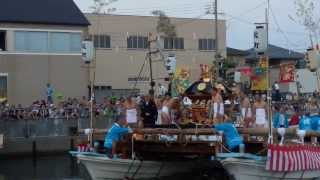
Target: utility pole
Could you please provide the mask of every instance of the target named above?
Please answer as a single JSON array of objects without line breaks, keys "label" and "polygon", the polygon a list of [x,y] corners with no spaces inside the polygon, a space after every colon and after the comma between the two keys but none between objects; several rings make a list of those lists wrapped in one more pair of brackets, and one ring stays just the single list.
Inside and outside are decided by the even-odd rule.
[{"label": "utility pole", "polygon": [[153,80],[153,75],[152,60],[151,53],[150,42],[149,45],[148,49],[149,49],[148,55],[150,70],[150,92],[149,90],[150,95],[152,95],[153,97],[154,93],[154,88],[155,84]]},{"label": "utility pole", "polygon": [[214,18],[214,23],[215,43],[214,42],[215,47],[214,62],[214,68],[211,70],[214,70],[215,74],[214,75],[216,81],[218,81],[219,77],[219,64],[220,60],[219,47],[219,40],[218,19],[218,0],[216,0],[213,2]]},{"label": "utility pole", "polygon": [[214,11],[215,15],[215,48],[216,52],[215,55],[216,61],[218,56],[219,52],[218,54],[219,49],[218,44],[219,46],[218,30],[218,0],[215,0],[214,5],[215,13]]},{"label": "utility pole", "polygon": [[151,44],[154,42],[156,42],[156,40],[151,32],[150,34],[149,32],[148,43],[148,50],[147,54],[149,62],[150,70],[150,87],[149,94],[152,96],[154,96],[155,91],[154,88],[155,84],[153,76],[153,68],[152,63],[153,65],[152,58],[152,54],[158,53],[158,51],[154,52],[151,49]]},{"label": "utility pole", "polygon": [[268,4],[266,9],[265,12],[265,22],[263,23],[255,23],[256,25],[256,29],[254,33],[255,42],[254,43],[254,47],[256,51],[260,61],[260,68],[266,68],[266,72],[265,76],[266,80],[266,89],[262,89],[267,91],[267,109],[266,109],[268,124],[268,143],[271,144],[273,143],[273,133],[272,112],[272,104],[270,80],[270,62],[268,50],[269,46],[269,15],[270,5],[269,0],[268,0]]}]

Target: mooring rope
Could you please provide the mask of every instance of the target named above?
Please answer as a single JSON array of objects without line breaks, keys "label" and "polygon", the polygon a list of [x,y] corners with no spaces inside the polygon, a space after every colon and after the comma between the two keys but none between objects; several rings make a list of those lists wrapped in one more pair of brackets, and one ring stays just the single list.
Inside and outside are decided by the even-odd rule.
[{"label": "mooring rope", "polygon": [[135,179],[134,178],[142,166],[143,162],[143,160],[140,160],[140,163],[135,172],[132,176],[131,179]]}]

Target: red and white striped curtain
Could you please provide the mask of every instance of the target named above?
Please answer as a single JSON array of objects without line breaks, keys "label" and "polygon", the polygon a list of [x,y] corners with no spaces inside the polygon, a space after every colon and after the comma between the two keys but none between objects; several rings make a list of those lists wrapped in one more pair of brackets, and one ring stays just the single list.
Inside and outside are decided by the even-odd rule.
[{"label": "red and white striped curtain", "polygon": [[284,172],[288,172],[306,170],[319,170],[320,168],[320,147],[306,145],[286,146],[273,145],[269,145],[268,150],[268,157],[266,166],[266,170],[273,171]]}]

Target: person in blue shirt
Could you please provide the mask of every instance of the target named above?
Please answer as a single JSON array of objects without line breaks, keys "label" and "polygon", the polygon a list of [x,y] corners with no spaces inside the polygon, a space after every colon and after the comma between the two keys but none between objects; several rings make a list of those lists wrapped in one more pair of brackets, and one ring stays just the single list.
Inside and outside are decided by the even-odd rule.
[{"label": "person in blue shirt", "polygon": [[241,136],[240,135],[237,130],[234,126],[233,124],[229,123],[223,123],[221,124],[217,124],[212,127],[218,131],[222,131],[224,136],[226,140],[226,143],[229,149],[233,152],[234,152],[238,151],[238,147],[242,144],[243,144],[243,137]]},{"label": "person in blue shirt", "polygon": [[53,102],[53,88],[49,82],[47,85],[47,93],[46,91],[47,97],[47,102],[50,104],[54,103]]},{"label": "person in blue shirt", "polygon": [[125,135],[132,132],[133,131],[129,128],[125,127],[127,124],[126,120],[126,116],[124,113],[120,113],[120,114],[116,116],[116,118],[115,122],[112,126],[108,131],[105,137],[104,148],[105,146],[108,156],[113,157],[116,153],[116,146],[117,144],[123,137]]},{"label": "person in blue shirt", "polygon": [[312,120],[308,115],[309,115],[307,112],[307,115],[305,115],[304,114],[300,120],[299,124],[299,128],[300,130],[304,130],[309,131],[307,130],[312,130]]},{"label": "person in blue shirt", "polygon": [[277,106],[276,105],[275,110],[276,110],[273,116],[273,124],[274,128],[288,128],[289,126],[288,116],[285,112],[285,109],[284,108],[280,108]]}]

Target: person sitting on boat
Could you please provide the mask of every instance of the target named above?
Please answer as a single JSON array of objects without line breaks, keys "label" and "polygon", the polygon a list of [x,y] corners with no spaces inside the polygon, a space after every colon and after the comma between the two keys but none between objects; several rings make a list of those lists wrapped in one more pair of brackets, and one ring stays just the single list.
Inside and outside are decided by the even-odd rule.
[{"label": "person sitting on boat", "polygon": [[285,109],[283,108],[281,108],[277,106],[275,108],[275,112],[273,118],[273,122],[274,128],[288,128],[289,126],[288,116],[285,112]]},{"label": "person sitting on boat", "polygon": [[267,125],[266,108],[267,110],[266,104],[265,100],[264,102],[261,96],[257,95],[255,98],[256,101],[255,102],[253,106],[253,111],[255,118],[256,121],[255,122],[256,127],[266,127]]},{"label": "person sitting on boat", "polygon": [[117,144],[123,137],[125,135],[132,132],[131,128],[129,127],[130,128],[124,127],[127,125],[126,116],[124,113],[120,113],[120,114],[116,116],[116,118],[115,122],[111,128],[108,131],[105,137],[104,147],[106,148],[106,151],[109,157],[114,157],[115,154],[116,156],[116,149]]}]

